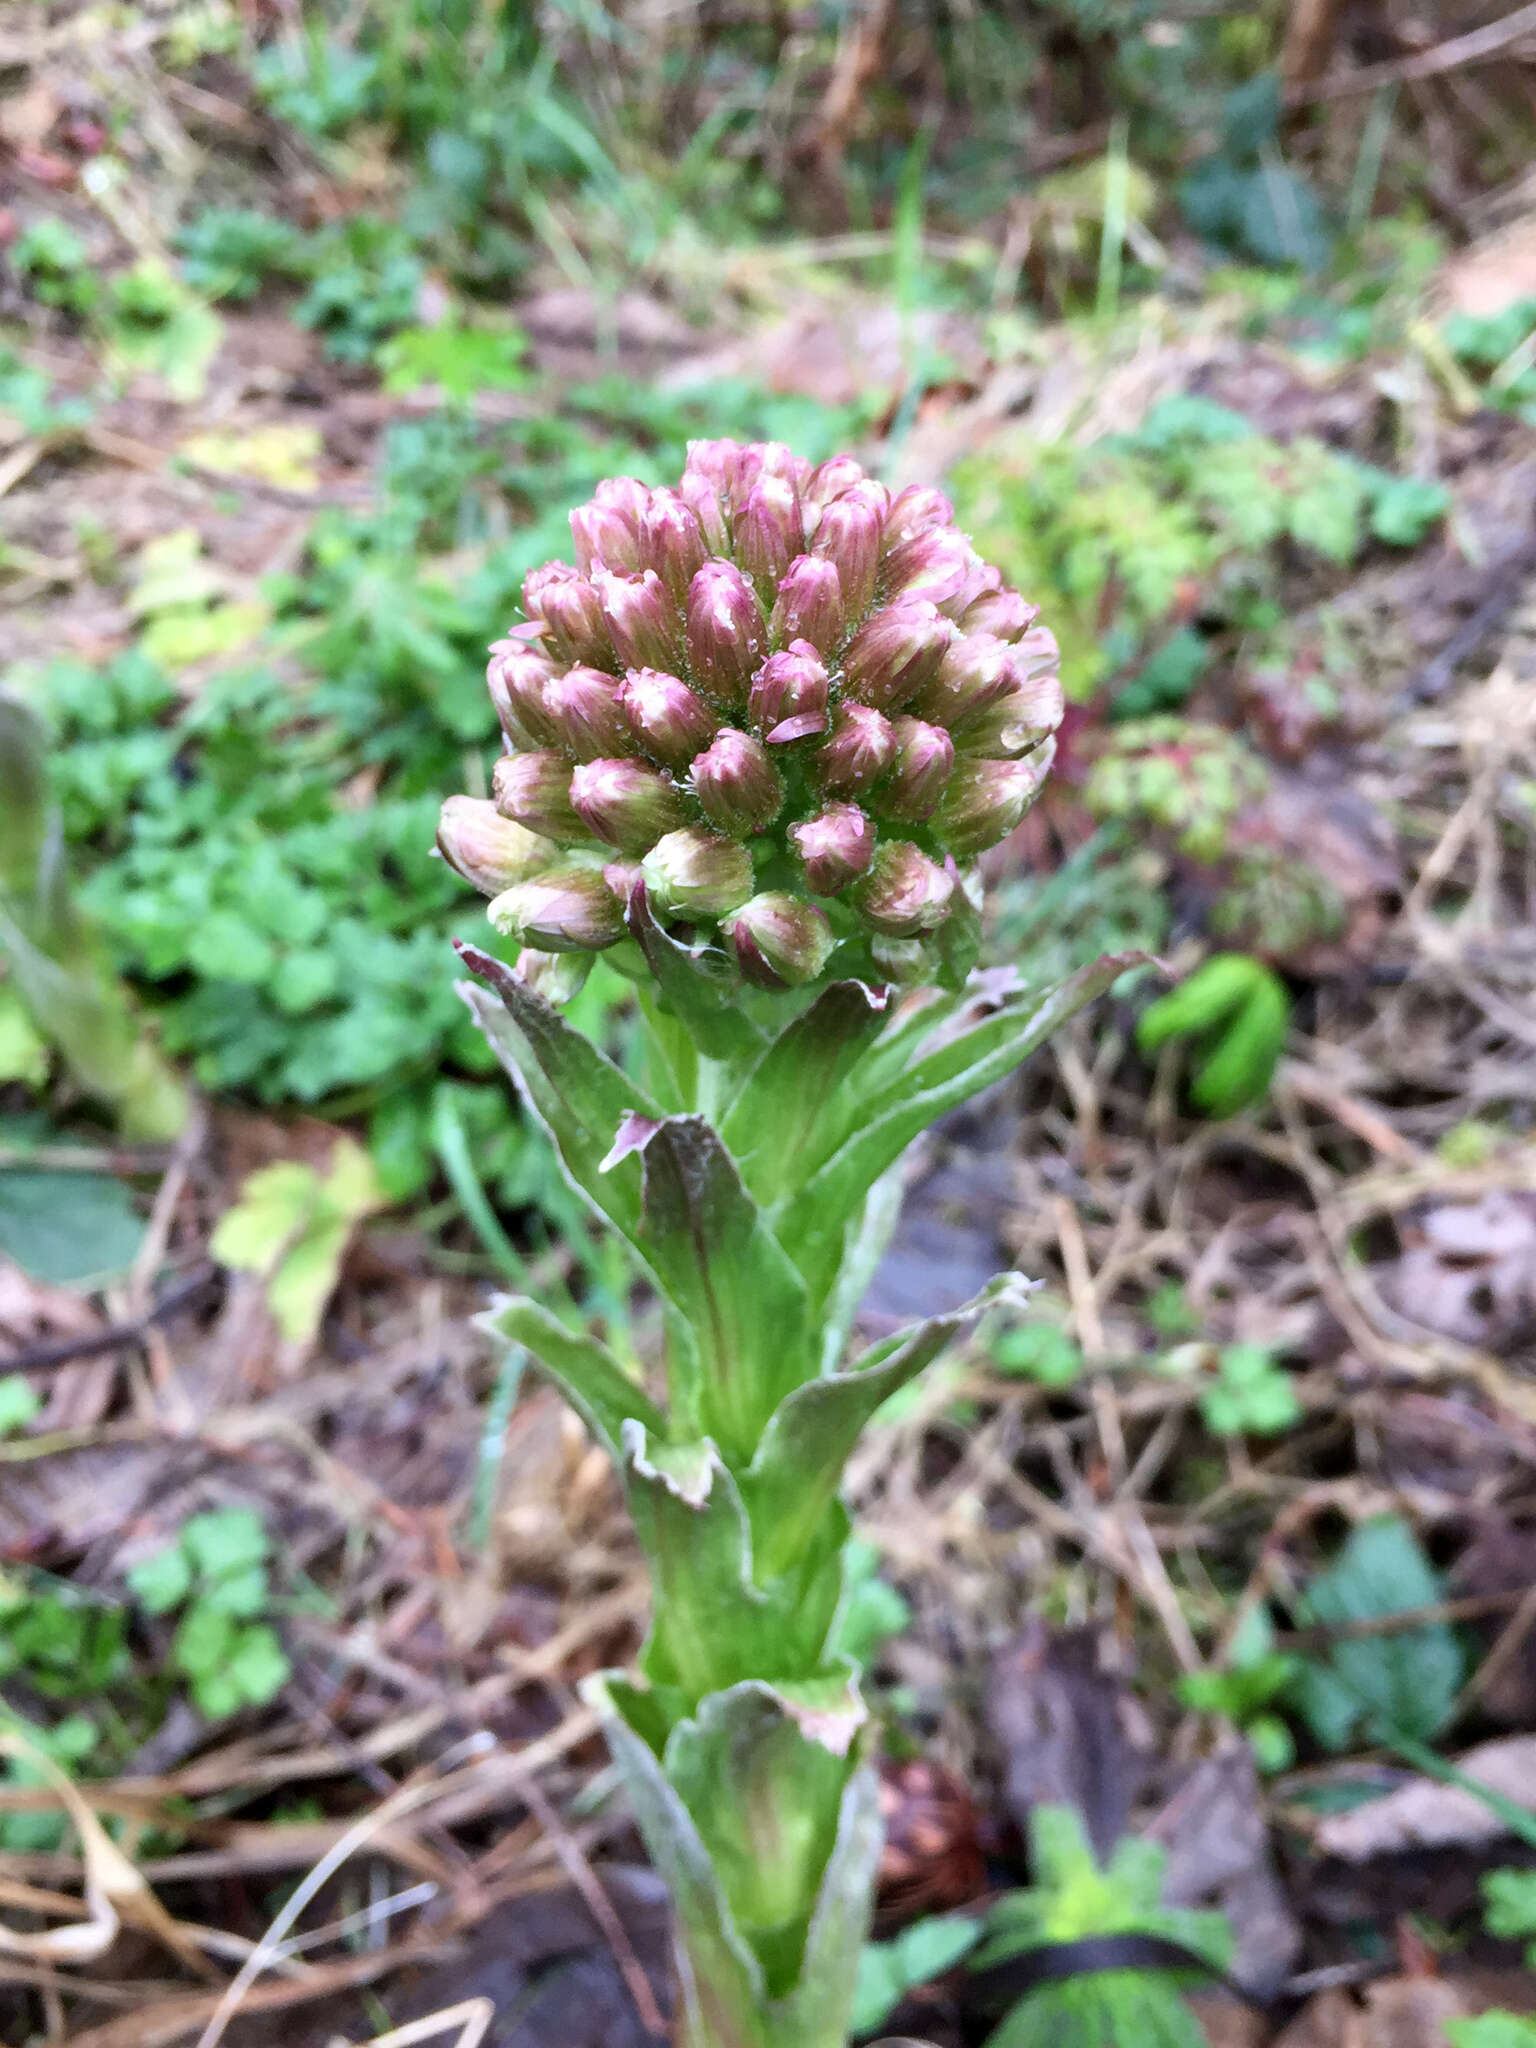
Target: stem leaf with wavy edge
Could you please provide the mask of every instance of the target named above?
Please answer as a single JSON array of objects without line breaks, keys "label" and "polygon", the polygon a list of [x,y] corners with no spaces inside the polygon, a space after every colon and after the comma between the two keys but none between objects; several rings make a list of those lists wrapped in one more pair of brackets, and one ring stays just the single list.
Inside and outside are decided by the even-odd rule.
[{"label": "stem leaf with wavy edge", "polygon": [[628,1140],[643,1158],[641,1247],[665,1294],[695,1335],[703,1368],[700,1385],[703,1424],[732,1458],[749,1458],[765,1422],[785,1393],[817,1370],[817,1349],[802,1281],[759,1209],[743,1187],[734,1162],[712,1126],[698,1116],[637,1121]]},{"label": "stem leaf with wavy edge", "polygon": [[680,1446],[657,1442],[633,1419],[620,1430],[627,1497],[638,1538],[651,1566],[655,1591],[652,1631],[641,1661],[648,1678],[659,1688],[675,1690],[689,1707],[707,1693],[750,1677],[772,1681],[795,1677],[818,1667],[834,1618],[842,1581],[836,1553],[846,1528],[830,1527],[793,1575],[762,1583],[754,1572],[751,1531],[737,1482],[708,1439]]},{"label": "stem leaf with wavy edge", "polygon": [[730,960],[719,947],[685,945],[666,932],[652,916],[644,883],[637,881],[627,902],[625,922],[654,976],[662,1005],[682,1021],[699,1052],[709,1059],[730,1061],[748,1058],[762,1045],[762,1034],[733,1002],[736,978]]},{"label": "stem leaf with wavy edge", "polygon": [[768,1575],[784,1570],[811,1540],[820,1517],[836,1493],[843,1468],[861,1431],[884,1400],[917,1375],[959,1331],[996,1303],[1024,1292],[1019,1276],[1005,1273],[958,1309],[906,1328],[871,1348],[846,1372],[808,1382],[789,1395],[771,1417],[741,1488],[752,1527],[758,1573]]},{"label": "stem leaf with wavy edge", "polygon": [[[845,2048],[858,1960],[868,1930],[882,1837],[877,1775],[867,1764],[854,1768],[842,1791],[831,1850],[821,1875],[795,1984],[783,1998],[767,1997],[763,1967],[734,1920],[718,1871],[693,1816],[646,1735],[646,1695],[614,1674],[588,1681],[585,1695],[599,1709],[645,1844],[672,1893],[682,1938],[679,1959],[687,2048]],[[761,1695],[763,1688],[755,1684],[727,1691],[719,1714],[727,1718],[738,1695]]]},{"label": "stem leaf with wavy edge", "polygon": [[869,1187],[934,1120],[1005,1077],[1060,1026],[1097,997],[1132,966],[1152,963],[1145,953],[1106,955],[1047,992],[1025,1010],[1014,1003],[924,1058],[882,1096],[864,1103],[860,1126],[795,1196],[790,1214],[776,1219],[785,1247],[804,1276],[813,1306],[823,1302],[835,1281],[848,1220],[862,1202]]},{"label": "stem leaf with wavy edge", "polygon": [[550,1311],[529,1297],[505,1298],[478,1320],[478,1326],[508,1342],[525,1346],[616,1461],[620,1458],[623,1424],[633,1419],[658,1438],[667,1435],[667,1420],[661,1410],[628,1375],[612,1352],[591,1335],[574,1333]]},{"label": "stem leaf with wavy edge", "polygon": [[698,1712],[673,1728],[664,1752],[665,1773],[687,1806],[714,1861],[733,1920],[764,1967],[769,1998],[786,1995],[796,1982],[813,1905],[834,1844],[843,1790],[860,1761],[858,1739],[868,1719],[849,1667],[780,1686],[746,1683],[702,1700]]},{"label": "stem leaf with wavy edge", "polygon": [[752,1192],[762,1201],[772,1201],[781,1193],[802,1149],[816,1133],[829,1101],[885,1023],[889,997],[853,980],[830,984],[804,1013],[787,1026],[764,1052],[722,1122],[722,1135]]},{"label": "stem leaf with wavy edge", "polygon": [[489,987],[457,983],[459,992],[536,1122],[550,1135],[570,1185],[629,1240],[640,1248],[641,1199],[639,1162],[620,1158],[608,1171],[604,1167],[616,1131],[628,1116],[656,1118],[656,1106],[609,1060],[576,1031],[505,963],[471,946],[455,942],[466,967]]}]

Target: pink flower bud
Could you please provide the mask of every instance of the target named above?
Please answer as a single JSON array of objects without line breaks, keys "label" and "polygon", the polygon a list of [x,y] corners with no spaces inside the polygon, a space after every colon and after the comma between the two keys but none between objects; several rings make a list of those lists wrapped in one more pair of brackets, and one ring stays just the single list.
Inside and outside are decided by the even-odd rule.
[{"label": "pink flower bud", "polygon": [[524,583],[524,604],[531,615],[545,622],[547,643],[562,660],[603,668],[613,661],[613,651],[598,592],[592,582],[564,563],[553,563],[531,573]]},{"label": "pink flower bud", "polygon": [[647,568],[642,574],[629,576],[598,572],[594,578],[617,657],[626,670],[648,667],[673,668],[681,654],[678,613],[658,572]]},{"label": "pink flower bud", "polygon": [[544,688],[544,704],[557,733],[557,745],[578,761],[590,761],[628,751],[631,745],[630,730],[619,699],[619,686],[611,674],[579,665],[551,679]]},{"label": "pink flower bud", "polygon": [[684,471],[678,486],[678,496],[693,512],[698,522],[709,552],[716,555],[724,553],[729,546],[730,524],[729,501],[708,477],[690,468]]},{"label": "pink flower bud", "polygon": [[660,489],[651,492],[640,520],[641,553],[647,566],[658,571],[677,605],[683,606],[693,577],[710,553],[697,515],[676,490]]},{"label": "pink flower bud", "polygon": [[561,850],[551,841],[502,816],[492,802],[454,794],[442,805],[436,839],[437,850],[449,866],[484,895],[492,896],[558,862]]},{"label": "pink flower bud", "polygon": [[563,561],[553,560],[544,563],[529,571],[523,580],[522,593],[524,611],[530,621],[538,621],[544,617],[544,594],[554,584],[580,578],[580,572]]},{"label": "pink flower bud", "polygon": [[775,477],[784,479],[793,485],[797,498],[801,498],[812,473],[812,466],[807,459],[796,454],[783,442],[750,443],[743,451],[744,469],[755,463],[756,467],[750,479],[755,482],[758,477]]},{"label": "pink flower bud", "polygon": [[718,918],[742,904],[752,892],[752,861],[745,847],[729,838],[695,826],[670,832],[652,846],[642,862],[642,874],[652,901],[661,912],[681,917]]},{"label": "pink flower bud", "polygon": [[847,619],[852,624],[862,619],[874,597],[880,558],[880,534],[887,495],[882,486],[867,482],[833,500],[823,509],[813,544],[814,553],[837,564]]},{"label": "pink flower bud", "polygon": [[918,822],[930,816],[936,807],[955,762],[955,746],[947,730],[911,717],[900,717],[893,723],[897,752],[890,780],[882,793],[880,810],[906,822]]},{"label": "pink flower bud", "polygon": [[1030,680],[1039,675],[1055,672],[1059,666],[1059,648],[1055,635],[1047,628],[1032,625],[1023,633],[1015,644],[1015,665],[1023,679]]},{"label": "pink flower bud", "polygon": [[968,760],[958,768],[944,794],[933,821],[934,833],[959,859],[966,859],[1001,841],[1017,825],[1044,783],[1055,752],[1054,740],[1048,740],[1024,760]]},{"label": "pink flower bud", "polygon": [[804,550],[804,525],[798,494],[789,479],[764,474],[751,487],[735,521],[735,543],[737,558],[752,579],[764,604],[769,604],[791,561]]},{"label": "pink flower bud", "polygon": [[574,769],[570,781],[570,800],[575,810],[591,834],[627,854],[641,855],[686,819],[686,805],[680,792],[662,773],[634,760],[611,758],[588,761]]},{"label": "pink flower bud", "polygon": [[580,841],[588,835],[570,802],[571,763],[563,754],[542,750],[502,755],[495,764],[492,781],[494,805],[501,815],[542,836],[564,843]]},{"label": "pink flower bud", "polygon": [[886,593],[892,601],[903,597],[927,599],[942,609],[964,590],[978,559],[967,538],[952,528],[934,528],[906,539],[886,557],[883,571]]},{"label": "pink flower bud", "polygon": [[833,803],[815,817],[790,827],[788,835],[803,863],[807,886],[817,895],[834,895],[869,870],[876,853],[876,832],[868,816],[854,804]]},{"label": "pink flower bud", "polygon": [[745,979],[757,986],[772,989],[801,986],[815,980],[825,966],[835,941],[826,916],[815,906],[783,892],[758,893],[722,921]]},{"label": "pink flower bud", "polygon": [[654,668],[630,672],[618,693],[630,730],[647,752],[670,767],[683,769],[715,730],[715,720],[699,697],[676,676]]},{"label": "pink flower bud", "polygon": [[770,643],[779,647],[798,640],[809,644],[822,656],[832,656],[843,639],[844,606],[839,572],[833,561],[814,554],[800,554],[790,565],[780,582],[769,624]]},{"label": "pink flower bud", "polygon": [[1027,603],[1017,591],[1003,585],[1000,572],[994,571],[991,586],[973,597],[960,617],[961,630],[968,635],[985,633],[1010,642],[1017,641],[1034,622],[1038,614],[1038,607]]},{"label": "pink flower bud", "polygon": [[1015,647],[990,635],[966,635],[951,641],[934,676],[914,697],[914,708],[926,718],[952,728],[983,711],[992,703],[1011,692],[1018,679]]},{"label": "pink flower bud", "polygon": [[807,504],[824,507],[845,492],[866,483],[867,477],[864,468],[849,454],[839,454],[823,462],[813,470],[804,487],[803,496]]},{"label": "pink flower bud", "polygon": [[694,682],[718,705],[737,710],[746,703],[750,681],[767,650],[767,632],[762,610],[750,581],[736,563],[710,560],[697,572],[690,586],[687,603],[686,649]]},{"label": "pink flower bud", "polygon": [[512,745],[525,748],[549,747],[557,743],[556,729],[544,705],[544,689],[557,670],[548,656],[530,650],[522,640],[504,640],[494,644],[487,672],[489,690],[502,730]]},{"label": "pink flower bud", "polygon": [[853,899],[860,918],[869,929],[888,938],[910,938],[937,928],[948,915],[955,887],[953,876],[909,841],[885,841],[879,846],[870,870],[856,888]]},{"label": "pink flower bud", "polygon": [[782,809],[784,790],[781,776],[760,741],[752,735],[727,726],[718,732],[707,750],[698,755],[692,765],[693,790],[709,822],[734,837],[748,837],[767,829]]},{"label": "pink flower bud", "polygon": [[843,655],[843,669],[849,693],[855,699],[886,712],[900,709],[934,676],[947,646],[955,635],[955,628],[929,601],[907,600],[875,610],[855,635]]},{"label": "pink flower bud", "polygon": [[1054,671],[1049,670],[1022,682],[966,720],[954,736],[959,753],[1013,759],[1028,752],[1059,727],[1064,707],[1060,682]]},{"label": "pink flower bud", "polygon": [[639,523],[640,504],[624,486],[641,493],[644,488],[625,478],[600,485],[591,503],[572,512],[570,518],[577,564],[584,575],[600,567],[616,572],[637,572],[641,566]]},{"label": "pink flower bud", "polygon": [[885,550],[893,549],[919,534],[952,526],[955,514],[953,504],[936,489],[913,485],[903,489],[892,502],[884,522],[882,539]]},{"label": "pink flower bud", "polygon": [[551,870],[535,879],[516,884],[495,898],[486,911],[495,929],[538,951],[554,953],[601,950],[624,936],[624,912],[598,872],[588,867],[570,866]]},{"label": "pink flower bud", "polygon": [[855,798],[873,785],[895,760],[896,742],[890,721],[881,713],[863,704],[847,701],[836,710],[828,738],[810,763],[810,774],[818,789],[830,797]]},{"label": "pink flower bud", "polygon": [[826,729],[829,677],[814,647],[802,640],[795,640],[785,649],[769,657],[752,680],[748,709],[756,729],[773,745]]},{"label": "pink flower bud", "polygon": [[688,443],[686,471],[706,481],[715,491],[721,504],[728,511],[739,505],[760,467],[760,461],[754,455],[750,475],[744,476],[744,459],[749,452],[733,440],[695,440]]}]

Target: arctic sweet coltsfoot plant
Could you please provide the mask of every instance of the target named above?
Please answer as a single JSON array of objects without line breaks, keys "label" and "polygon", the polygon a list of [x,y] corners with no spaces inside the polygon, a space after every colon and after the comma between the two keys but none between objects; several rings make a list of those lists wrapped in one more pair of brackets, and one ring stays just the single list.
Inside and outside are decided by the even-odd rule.
[{"label": "arctic sweet coltsfoot plant", "polygon": [[[954,527],[951,505],[933,489],[889,492],[846,456],[812,467],[781,446],[695,443],[676,489],[611,480],[572,519],[577,564],[546,564],[525,582],[526,621],[493,649],[489,685],[507,741],[489,801],[452,796],[441,815],[441,854],[489,898],[490,923],[523,946],[515,968],[463,944],[465,998],[580,1194],[626,1239],[663,1313],[666,1360],[646,1387],[602,1344],[525,1297],[500,1303],[492,1326],[538,1358],[615,1458],[653,1579],[653,1618],[637,1675],[606,1674],[593,1687],[644,1838],[674,1897],[686,2048],[843,2048],[881,1844],[871,1731],[854,1664],[836,1648],[849,1520],[838,1491],[848,1453],[873,1412],[1017,1279],[846,1359],[857,1303],[894,1221],[900,1156],[930,1122],[1000,1079],[1130,963],[1115,956],[1044,992],[973,970],[979,943],[977,856],[1011,831],[1043,784],[1061,711],[1054,639]],[[599,951],[634,982],[646,1059],[632,1077],[572,1028],[560,1009]]]}]

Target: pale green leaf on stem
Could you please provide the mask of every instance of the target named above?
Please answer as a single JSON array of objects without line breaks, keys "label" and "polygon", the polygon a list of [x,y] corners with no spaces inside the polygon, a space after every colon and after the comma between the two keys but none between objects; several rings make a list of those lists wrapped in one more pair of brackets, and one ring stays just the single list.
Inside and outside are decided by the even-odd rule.
[{"label": "pale green leaf on stem", "polygon": [[816,1351],[803,1284],[760,1210],[743,1188],[734,1161],[709,1123],[689,1115],[638,1125],[633,1142],[643,1161],[643,1218],[639,1242],[669,1301],[694,1332],[706,1367],[700,1389],[702,1424],[733,1461],[749,1458],[767,1419],[785,1393],[815,1370]]},{"label": "pale green leaf on stem", "polygon": [[1146,963],[1148,955],[1134,953],[1103,956],[1042,996],[1021,998],[916,1063],[883,1094],[864,1103],[861,1122],[848,1139],[796,1195],[782,1224],[785,1246],[802,1272],[813,1306],[824,1302],[835,1281],[846,1227],[871,1185],[933,1121],[1006,1077],[1066,1021],[1108,989],[1129,968]]},{"label": "pale green leaf on stem", "polygon": [[808,1144],[813,1141],[834,1094],[887,1022],[888,997],[855,980],[833,983],[772,1042],[753,1069],[722,1123],[722,1135],[749,1188],[760,1201],[771,1202],[782,1193]]},{"label": "pale green leaf on stem", "polygon": [[845,1463],[861,1431],[886,1399],[922,1371],[958,1332],[1000,1301],[1024,1293],[1018,1275],[1002,1275],[961,1308],[900,1331],[865,1353],[848,1371],[809,1382],[789,1395],[771,1418],[742,1485],[756,1543],[758,1570],[765,1575],[784,1570],[811,1540],[822,1514],[835,1496]]},{"label": "pale green leaf on stem", "polygon": [[660,1111],[622,1072],[501,961],[473,947],[459,947],[466,965],[489,986],[459,983],[459,991],[530,1112],[555,1145],[565,1175],[580,1196],[636,1245],[640,1243],[640,1167],[634,1158],[624,1156],[605,1169],[618,1129],[628,1116],[656,1118]]},{"label": "pale green leaf on stem", "polygon": [[518,1296],[503,1300],[479,1320],[481,1327],[508,1342],[524,1345],[554,1381],[594,1435],[619,1460],[623,1425],[631,1419],[641,1424],[649,1434],[664,1439],[669,1425],[662,1411],[626,1372],[612,1352],[591,1335],[574,1333],[545,1307],[530,1298]]}]

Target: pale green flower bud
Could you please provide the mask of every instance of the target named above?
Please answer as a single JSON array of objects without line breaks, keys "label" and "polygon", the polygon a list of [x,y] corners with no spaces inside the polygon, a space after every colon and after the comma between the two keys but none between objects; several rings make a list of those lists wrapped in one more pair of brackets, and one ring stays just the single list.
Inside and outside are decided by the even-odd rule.
[{"label": "pale green flower bud", "polygon": [[602,950],[624,936],[624,911],[598,871],[588,867],[566,866],[518,884],[496,897],[487,907],[487,916],[495,929],[538,951],[555,953]]},{"label": "pale green flower bud", "polygon": [[482,894],[491,897],[559,862],[562,852],[555,843],[502,816],[492,802],[456,794],[443,802],[435,843],[442,859]]},{"label": "pale green flower bud", "polygon": [[799,897],[777,891],[757,894],[721,921],[744,977],[757,986],[772,989],[801,986],[815,980],[826,964],[835,941],[825,914]]},{"label": "pale green flower bud", "polygon": [[653,903],[666,915],[715,919],[740,906],[752,892],[752,860],[745,847],[733,839],[696,826],[671,831],[652,846],[642,862],[643,877]]}]

